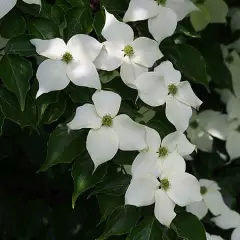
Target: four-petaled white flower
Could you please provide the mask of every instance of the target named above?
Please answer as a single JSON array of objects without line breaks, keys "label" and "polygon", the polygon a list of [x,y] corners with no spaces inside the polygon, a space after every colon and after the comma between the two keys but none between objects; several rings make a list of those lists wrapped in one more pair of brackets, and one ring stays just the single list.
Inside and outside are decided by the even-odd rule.
[{"label": "four-petaled white flower", "polygon": [[228,133],[228,119],[227,114],[223,114],[220,112],[215,111],[211,110],[205,110],[196,115],[195,112],[190,120],[190,124],[187,130],[187,134],[192,143],[196,145],[198,149],[202,150],[200,151],[210,152],[212,151],[213,145],[214,137],[219,139],[222,140],[226,140]]},{"label": "four-petaled white flower", "polygon": [[151,204],[155,203],[154,213],[159,222],[164,225],[169,227],[176,214],[174,211],[174,208],[176,204],[183,207],[191,203],[202,200],[202,197],[200,193],[200,186],[196,178],[189,174],[175,168],[173,171],[162,172],[159,178],[157,178],[151,174],[147,175],[141,177],[133,178],[127,190],[125,197],[125,204],[129,205],[133,205],[138,207],[151,205]]},{"label": "four-petaled white flower", "polygon": [[72,81],[75,85],[93,88],[97,89],[101,89],[101,85],[98,73],[94,64],[92,63],[100,53],[102,46],[97,40],[87,35],[81,34],[73,36],[66,45],[63,40],[59,38],[49,40],[33,39],[32,38],[31,42],[36,48],[37,54],[50,58],[42,62],[38,68],[36,76],[39,82],[39,89],[36,97],[38,97],[44,93],[47,93],[51,91],[61,90],[65,88]]},{"label": "four-petaled white flower", "polygon": [[183,133],[177,131],[168,135],[161,141],[161,138],[157,131],[145,126],[146,130],[145,141],[146,139],[147,148],[139,153],[133,162],[131,171],[133,178],[139,177],[143,176],[147,174],[152,174],[158,177],[162,172],[166,173],[174,171],[178,171],[185,172],[186,168],[186,164],[183,157],[190,154],[195,150],[195,146],[191,144]]},{"label": "four-petaled white flower", "polygon": [[139,96],[143,102],[151,106],[158,106],[162,105],[166,102],[166,116],[169,121],[175,126],[177,130],[184,132],[187,128],[189,124],[190,117],[192,116],[192,107],[197,108],[203,103],[194,93],[189,82],[185,81],[180,82],[181,78],[181,73],[174,68],[171,62],[165,61],[160,64],[153,72],[142,73],[136,80],[136,87],[138,91]]},{"label": "four-petaled white flower", "polygon": [[233,229],[234,227],[234,231],[233,231],[231,236],[231,240],[239,240],[240,238],[240,214],[235,211],[231,210],[232,209],[227,209],[225,212],[218,216],[211,219],[217,226],[223,229]]},{"label": "four-petaled white flower", "polygon": [[148,68],[152,67],[155,62],[163,56],[159,49],[159,44],[155,41],[151,39],[144,37],[140,37],[134,40],[134,33],[131,27],[125,23],[118,21],[115,16],[105,11],[106,17],[105,25],[102,31],[102,34],[106,40],[103,44],[103,48],[99,56],[94,62],[97,68],[102,70],[111,71],[121,66],[120,71],[120,75],[124,83],[130,87],[135,88],[134,84],[137,77],[143,72],[147,72]]},{"label": "four-petaled white flower", "polygon": [[101,90],[93,94],[92,99],[94,104],[86,104],[77,108],[75,117],[73,119],[67,126],[72,130],[76,130],[84,128],[90,128],[87,138],[86,147],[94,163],[96,169],[99,165],[112,159],[119,149],[124,151],[139,150],[146,148],[146,143],[144,138],[145,134],[145,127],[139,124],[134,122],[131,118],[124,114],[117,116],[121,103],[121,97],[114,92]]},{"label": "four-petaled white flower", "polygon": [[192,213],[197,216],[200,220],[206,216],[209,209],[214,216],[220,215],[228,209],[227,205],[226,205],[220,192],[220,188],[216,182],[209,180],[205,179],[201,179],[199,182],[201,187],[200,190],[202,197],[203,195],[203,200],[199,202],[193,203],[187,206],[186,209],[187,211]]},{"label": "four-petaled white flower", "polygon": [[148,27],[151,34],[152,34],[156,41],[160,42],[165,38],[173,34],[177,26],[177,22],[183,19],[187,15],[191,12],[199,9],[189,0],[131,0],[127,11],[123,19],[125,22],[132,21],[136,21],[149,19],[148,22]]},{"label": "four-petaled white flower", "polygon": [[[17,1],[18,0],[0,0],[0,19],[4,16],[16,5]],[[41,0],[22,0],[25,2],[29,4],[36,4],[41,5]]]}]

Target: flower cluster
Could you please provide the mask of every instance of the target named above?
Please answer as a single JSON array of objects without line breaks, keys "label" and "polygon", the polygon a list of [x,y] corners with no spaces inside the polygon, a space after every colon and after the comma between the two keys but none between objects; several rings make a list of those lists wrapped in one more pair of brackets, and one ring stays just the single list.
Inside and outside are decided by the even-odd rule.
[{"label": "flower cluster", "polygon": [[[178,21],[182,20],[188,13],[197,9],[194,4],[187,0],[177,3],[173,0],[159,1],[153,1],[132,0],[122,22],[116,19],[114,15],[105,10],[105,24],[102,30],[102,36],[107,40],[101,43],[92,37],[82,34],[75,35],[66,43],[61,39],[57,38],[49,40],[32,39],[31,43],[35,46],[38,54],[47,58],[39,66],[36,74],[39,84],[39,88],[36,97],[49,92],[65,89],[70,82],[78,86],[93,88],[97,90],[92,96],[93,104],[87,103],[77,108],[74,118],[67,125],[70,130],[77,130],[85,128],[90,128],[86,142],[86,148],[94,163],[95,169],[100,165],[114,158],[119,149],[123,151],[132,151],[136,150],[140,152],[135,159],[131,169],[132,180],[125,197],[125,203],[130,205],[143,206],[155,203],[155,216],[162,224],[169,226],[176,215],[174,208],[176,204],[182,207],[203,200],[200,191],[200,185],[197,179],[186,172],[186,164],[183,158],[194,151],[195,146],[189,142],[183,132],[188,128],[190,119],[192,115],[192,108],[198,109],[202,102],[194,93],[188,81],[181,81],[181,73],[175,69],[170,61],[163,61],[157,67],[156,62],[164,57],[159,48],[160,42],[174,33]],[[118,114],[121,106],[121,96],[117,93],[102,89],[97,69],[108,71],[112,71],[119,68],[122,81],[129,87],[136,90],[140,99],[149,106],[154,107],[166,104],[166,117],[175,127],[177,131],[167,136],[161,141],[161,137],[155,130],[135,122],[128,116],[124,114]],[[143,20],[148,19],[148,26],[154,40],[146,37],[134,38],[134,33],[131,27],[125,22]],[[154,66],[154,71],[148,70]]]}]

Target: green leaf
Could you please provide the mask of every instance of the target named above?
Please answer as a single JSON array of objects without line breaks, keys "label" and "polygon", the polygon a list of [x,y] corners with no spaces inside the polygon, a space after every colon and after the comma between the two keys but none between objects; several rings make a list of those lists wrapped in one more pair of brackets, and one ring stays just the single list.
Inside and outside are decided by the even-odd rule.
[{"label": "green leaf", "polygon": [[3,113],[7,119],[9,119],[18,124],[23,128],[27,126],[31,126],[35,127],[37,123],[36,105],[34,103],[32,99],[28,96],[27,97],[24,111],[21,111],[18,101],[15,95],[6,89],[4,88],[0,88],[0,105]]},{"label": "green leaf", "polygon": [[139,217],[139,213],[140,209],[134,206],[120,206],[114,210],[108,219],[105,231],[101,237],[101,238],[106,239],[111,236],[116,235],[122,235],[130,232],[133,227],[135,227],[136,224]]},{"label": "green leaf", "polygon": [[4,123],[5,117],[1,109],[0,110],[0,135],[2,135],[2,128]]},{"label": "green leaf", "polygon": [[30,87],[29,85],[29,81],[33,74],[32,66],[31,62],[19,56],[15,55],[5,55],[1,61],[0,62],[1,67],[0,70],[0,77],[2,80],[6,88],[15,93],[19,101],[20,107],[23,112],[25,105],[25,101],[26,95]]},{"label": "green leaf", "polygon": [[77,34],[87,34],[91,32],[93,28],[93,20],[91,12],[91,9],[86,7],[84,8],[80,7],[76,7],[71,9],[67,12],[66,17],[67,26],[64,31],[65,39],[68,40],[73,36]]},{"label": "green leaf", "polygon": [[184,212],[182,212],[178,214],[177,215],[174,219],[171,225],[171,228],[176,232],[178,236],[184,239],[193,240],[206,240],[206,236],[204,227],[200,220],[194,215],[190,213]]},{"label": "green leaf", "polygon": [[101,71],[99,74],[100,79],[102,83],[107,83],[111,81],[115,78],[120,76],[118,71],[116,70],[110,72],[106,71]]},{"label": "green leaf", "polygon": [[55,38],[60,37],[60,34],[58,26],[52,21],[48,19],[40,18],[34,18],[36,19],[31,19],[31,20],[28,24],[28,29],[31,35],[33,35],[33,39],[34,38],[44,39],[47,40]]},{"label": "green leaf", "polygon": [[99,224],[106,220],[108,217],[108,216],[112,214],[112,213],[117,207],[125,205],[124,204],[124,197],[122,196],[111,196],[103,194],[101,194],[97,196],[98,200],[98,202],[101,214],[102,215],[100,220]]},{"label": "green leaf", "polygon": [[105,16],[103,11],[99,10],[95,15],[93,22],[93,27],[95,31],[98,36],[98,38],[102,40],[103,42],[104,40],[104,38],[103,38],[101,33],[103,28],[105,24]]},{"label": "green leaf", "polygon": [[6,54],[17,54],[23,56],[31,56],[35,54],[36,54],[34,46],[30,43],[30,37],[27,35],[20,35],[16,37],[9,40],[4,50]]},{"label": "green leaf", "polygon": [[232,85],[231,74],[225,63],[223,58],[221,49],[220,44],[216,43],[211,43],[211,47],[209,47],[209,42],[204,42],[199,40],[194,42],[195,47],[199,50],[204,58],[205,62],[206,62],[207,70],[210,76],[212,81],[215,83],[218,88],[225,88],[232,89]]},{"label": "green leaf", "polygon": [[116,196],[119,196],[123,195],[126,191],[128,186],[129,186],[131,178],[129,175],[123,175],[121,176],[116,178],[110,181],[105,181],[96,186],[96,190],[93,191],[90,195],[91,197],[91,195],[103,193],[104,194]]},{"label": "green leaf", "polygon": [[162,238],[163,232],[163,228],[156,218],[145,218],[140,224],[133,229],[132,230],[130,234],[127,238],[126,240],[158,240]]},{"label": "green leaf", "polygon": [[89,0],[66,0],[74,7],[78,6],[81,7],[79,6],[84,7],[89,6],[90,3]]},{"label": "green leaf", "polygon": [[69,95],[73,102],[80,103],[84,103],[91,102],[92,100],[92,96],[94,92],[92,89],[84,87],[81,87],[73,85],[70,84],[67,88],[66,91]]},{"label": "green leaf", "polygon": [[113,12],[120,13],[124,14],[126,11],[129,5],[130,0],[120,0],[122,1],[116,0],[101,0],[102,4],[108,11]]},{"label": "green leaf", "polygon": [[42,0],[42,5],[41,9],[40,16],[41,17],[52,20],[54,22],[57,24],[61,24],[64,20],[64,10],[59,6],[55,4],[49,4],[43,1]]},{"label": "green leaf", "polygon": [[8,13],[2,20],[0,23],[0,35],[4,38],[12,38],[16,36],[24,33],[26,28],[26,23],[24,19],[21,15],[21,13],[16,9],[14,9]]},{"label": "green leaf", "polygon": [[107,171],[107,164],[103,164],[97,168],[95,172],[93,173],[94,169],[94,165],[89,155],[87,154],[78,156],[74,159],[74,163],[72,169],[72,176],[74,183],[74,191],[72,197],[72,206],[74,209],[76,201],[81,193],[82,193],[91,188],[96,184],[102,181]]},{"label": "green leaf", "polygon": [[43,117],[42,122],[45,124],[50,124],[57,121],[60,117],[64,114],[66,107],[67,104],[65,99],[63,98],[59,101],[57,102],[49,105],[46,110]]},{"label": "green leaf", "polygon": [[170,60],[183,75],[185,77],[189,80],[204,85],[207,89],[208,87],[208,82],[206,69],[206,65],[204,59],[200,53],[199,54],[198,50],[191,46],[186,44],[175,44],[173,45],[163,46],[162,50],[164,55],[165,56]]},{"label": "green leaf", "polygon": [[86,140],[82,130],[74,131],[70,131],[66,125],[64,125],[60,124],[51,134],[49,138],[48,145],[48,149],[47,158],[45,162],[39,171],[45,171],[52,166],[61,163],[71,163],[75,157],[82,153],[85,149]]}]

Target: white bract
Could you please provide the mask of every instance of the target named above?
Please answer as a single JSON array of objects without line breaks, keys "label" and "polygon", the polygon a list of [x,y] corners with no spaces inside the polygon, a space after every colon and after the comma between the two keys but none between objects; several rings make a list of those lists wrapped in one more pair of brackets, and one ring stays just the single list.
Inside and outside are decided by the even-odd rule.
[{"label": "white bract", "polygon": [[228,207],[226,205],[219,190],[220,190],[220,188],[216,182],[209,180],[205,179],[201,179],[199,182],[201,187],[200,190],[202,197],[203,195],[203,200],[199,202],[194,203],[187,206],[186,209],[187,211],[192,213],[197,216],[200,220],[206,216],[209,209],[214,216],[220,215],[221,214],[226,211]]},{"label": "white bract", "polygon": [[[16,5],[17,1],[18,0],[0,0],[0,20],[3,17]],[[25,2],[29,4],[36,4],[41,5],[41,0],[22,0]]]},{"label": "white bract", "polygon": [[[180,21],[187,16],[190,12],[198,10],[198,8],[189,0],[131,0],[127,11],[123,19],[126,22],[143,20],[150,19],[155,22],[155,24],[159,23],[162,28],[164,22],[165,24],[167,19],[167,23],[171,25],[175,19],[174,12],[177,17],[177,20]],[[159,29],[161,32],[161,28]]]},{"label": "white bract", "polygon": [[185,172],[186,166],[185,162],[182,156],[185,156],[192,153],[196,147],[191,144],[183,133],[177,131],[168,135],[161,141],[160,136],[156,130],[146,127],[146,132],[145,139],[147,144],[147,148],[139,153],[132,164],[132,168],[131,173],[134,178],[143,176],[147,174],[152,174],[158,177],[164,172],[165,174],[172,171],[178,171]]},{"label": "white bract", "polygon": [[117,116],[121,103],[121,97],[116,93],[108,91],[98,91],[92,95],[93,104],[86,104],[77,108],[75,117],[73,119],[67,126],[72,130],[78,130],[84,128],[90,128],[87,138],[86,147],[94,163],[96,169],[99,165],[112,159],[119,149],[126,151],[146,149],[145,137],[145,127],[134,122],[131,118],[124,114]]},{"label": "white bract", "polygon": [[203,103],[194,93],[189,82],[185,81],[180,82],[181,78],[181,73],[174,68],[171,62],[165,61],[155,68],[153,72],[142,73],[136,80],[135,84],[138,91],[139,96],[143,102],[151,106],[158,106],[162,105],[166,102],[166,116],[169,121],[175,126],[177,130],[184,132],[187,128],[189,124],[190,117],[192,116],[192,107],[197,108]]},{"label": "white bract", "polygon": [[208,233],[206,233],[207,240],[225,240],[219,236],[215,235],[211,235]]},{"label": "white bract", "polygon": [[40,55],[47,57],[48,59],[42,62],[38,68],[36,76],[39,82],[39,89],[36,98],[43,94],[53,91],[61,90],[65,88],[72,81],[75,85],[80,86],[88,87],[97,89],[101,89],[101,85],[98,73],[94,64],[92,63],[100,53],[102,46],[97,40],[87,35],[81,34],[73,36],[66,45],[63,40],[59,38],[49,40],[33,39],[32,38],[31,42],[36,48],[36,52]]},{"label": "white bract", "polygon": [[129,205],[133,205],[138,207],[151,205],[151,204],[155,203],[154,213],[159,222],[165,226],[169,227],[176,214],[174,211],[174,208],[176,204],[183,207],[191,203],[196,202],[202,200],[202,197],[200,193],[200,187],[197,179],[193,176],[180,170],[176,171],[169,172],[162,172],[162,173],[158,180],[156,177],[151,174],[136,178],[133,178],[127,190],[125,197],[125,204]]},{"label": "white bract", "polygon": [[144,37],[140,37],[134,40],[134,33],[131,27],[125,23],[119,21],[111,14],[105,11],[106,19],[102,34],[106,40],[103,44],[103,48],[99,56],[94,62],[97,68],[102,70],[111,71],[120,67],[120,75],[124,83],[130,87],[135,88],[135,79],[143,72],[147,72],[148,68],[152,67],[155,62],[163,56],[159,49],[159,44],[155,41],[151,39]]},{"label": "white bract", "polygon": [[204,29],[209,23],[227,23],[228,5],[223,1],[225,0],[219,0],[215,1],[211,0],[205,0],[201,3],[197,4],[197,6],[200,10],[201,11],[196,11],[192,13],[191,12],[190,19],[193,26],[196,31],[200,31]]},{"label": "white bract", "polygon": [[230,229],[235,228],[231,236],[231,240],[239,240],[240,238],[240,217],[239,213],[236,212],[232,210],[228,209],[224,212],[224,213],[219,216],[215,217],[211,219],[217,226],[223,229]]},{"label": "white bract", "polygon": [[194,143],[197,147],[197,148],[203,151],[207,152],[211,152],[212,150],[213,145],[214,137],[219,139],[222,140],[226,140],[228,133],[228,118],[226,114],[223,114],[219,112],[211,110],[206,110],[204,111],[203,111],[198,114],[193,114],[193,115],[190,121],[190,125],[188,129],[187,130],[187,134],[193,144]]}]

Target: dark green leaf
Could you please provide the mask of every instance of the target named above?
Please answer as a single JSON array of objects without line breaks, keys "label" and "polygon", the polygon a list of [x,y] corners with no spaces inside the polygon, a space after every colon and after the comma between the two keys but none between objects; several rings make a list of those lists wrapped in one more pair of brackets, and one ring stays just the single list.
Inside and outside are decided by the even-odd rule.
[{"label": "dark green leaf", "polygon": [[184,239],[193,240],[206,240],[206,236],[204,227],[200,220],[194,215],[190,213],[184,212],[180,212],[182,213],[177,214],[171,225],[171,228],[176,232],[178,236]]},{"label": "dark green leaf", "polygon": [[48,149],[47,158],[45,162],[39,171],[45,171],[52,166],[61,163],[71,163],[75,157],[82,153],[83,152],[85,148],[85,144],[86,140],[82,130],[76,131],[70,131],[66,125],[59,125],[52,133],[49,138],[48,145]]},{"label": "dark green leaf", "polygon": [[38,16],[40,11],[41,6],[37,4],[28,4],[22,1],[17,1],[16,7],[23,13],[29,14],[33,16]]},{"label": "dark green leaf", "polygon": [[19,56],[15,55],[5,55],[1,61],[0,62],[1,67],[0,70],[0,77],[6,87],[7,88],[14,93],[15,93],[19,101],[21,109],[23,112],[25,105],[25,101],[26,95],[30,87],[29,86],[29,81],[33,74],[31,62]]},{"label": "dark green leaf", "polygon": [[218,88],[225,88],[232,89],[232,87],[231,74],[224,61],[222,54],[220,45],[215,43],[211,43],[211,47],[209,47],[209,42],[198,41],[194,44],[201,53],[205,60],[206,61],[207,69],[212,81],[215,83]]},{"label": "dark green leaf", "polygon": [[108,216],[112,214],[112,213],[117,207],[125,205],[124,204],[124,197],[122,196],[111,196],[103,194],[101,194],[97,196],[98,200],[98,202],[100,210],[102,216],[100,222],[100,223],[104,221],[108,218]]},{"label": "dark green leaf", "polygon": [[104,82],[104,84],[109,82],[113,80],[114,78],[119,77],[119,72],[116,70],[110,72],[106,71],[101,71],[99,74],[100,79],[103,84]]},{"label": "dark green leaf", "polygon": [[91,102],[92,100],[92,94],[95,92],[90,89],[90,88],[74,86],[73,85],[69,85],[66,90],[66,91],[69,95],[73,102],[80,103],[84,103]]},{"label": "dark green leaf", "polygon": [[60,37],[59,29],[57,25],[52,21],[48,19],[40,18],[34,18],[36,19],[32,19],[28,24],[28,29],[31,35],[33,35],[34,38],[45,39],[52,39],[58,37]]},{"label": "dark green leaf", "polygon": [[22,128],[28,126],[36,126],[37,121],[36,106],[32,100],[29,96],[27,96],[26,101],[25,107],[24,111],[21,111],[18,101],[15,95],[6,89],[2,88],[0,88],[0,105],[2,109],[2,111],[6,118],[11,120],[15,122],[21,126]]},{"label": "dark green leaf", "polygon": [[0,135],[2,135],[2,129],[4,122],[5,117],[1,109],[0,110]]},{"label": "dark green leaf", "polygon": [[85,8],[80,7],[76,7],[69,10],[66,15],[67,26],[64,31],[65,39],[68,40],[73,36],[77,34],[87,34],[91,32],[93,28],[93,20],[90,8],[85,7]]},{"label": "dark green leaf", "polygon": [[0,35],[5,38],[12,38],[16,36],[24,33],[26,28],[26,23],[24,19],[19,11],[15,9],[14,9],[8,13],[2,20],[0,23]]},{"label": "dark green leaf", "polygon": [[80,194],[91,188],[96,184],[102,181],[104,176],[106,175],[107,168],[107,164],[103,164],[97,168],[95,172],[93,172],[94,170],[94,165],[89,155],[86,154],[84,155],[77,156],[74,160],[74,163],[72,169],[72,176],[74,183],[74,191],[72,197],[72,205],[73,209],[75,207],[75,203],[78,198]]},{"label": "dark green leaf", "polygon": [[113,12],[120,13],[124,14],[126,11],[129,5],[130,0],[120,0],[122,1],[116,0],[101,0],[102,4],[108,11]]},{"label": "dark green leaf", "polygon": [[170,60],[183,75],[185,77],[189,80],[204,85],[207,89],[208,87],[208,82],[206,69],[206,65],[204,59],[200,53],[199,54],[198,50],[191,46],[186,44],[175,44],[173,45],[163,46],[162,50],[164,55],[165,56]]},{"label": "dark green leaf", "polygon": [[130,232],[133,227],[135,227],[136,224],[139,217],[139,208],[132,206],[120,206],[114,210],[109,218],[108,217],[106,228],[104,233],[101,237],[105,239],[106,239],[111,236],[116,235],[122,235]]},{"label": "dark green leaf", "polygon": [[89,0],[66,0],[74,7],[78,6],[79,7],[84,7],[89,6],[90,3]]},{"label": "dark green leaf", "polygon": [[17,54],[23,56],[31,56],[35,54],[36,54],[34,46],[30,43],[30,37],[27,35],[20,35],[16,37],[9,40],[4,50],[6,54]]},{"label": "dark green leaf", "polygon": [[57,102],[49,105],[46,110],[43,117],[42,122],[44,122],[44,124],[50,124],[57,121],[63,114],[65,112],[66,106],[66,101],[63,97],[60,101]]},{"label": "dark green leaf", "polygon": [[116,196],[120,196],[124,194],[126,192],[127,188],[130,183],[131,177],[128,175],[122,175],[122,176],[110,181],[105,181],[99,184],[96,188],[91,194],[91,195],[103,193],[104,194]]},{"label": "dark green leaf", "polygon": [[162,238],[163,232],[163,228],[157,220],[158,219],[152,218],[146,218],[137,226],[133,229],[132,230],[130,234],[127,238],[126,240],[158,240]]},{"label": "dark green leaf", "polygon": [[42,4],[41,12],[40,13],[40,17],[46,18],[52,20],[54,22],[59,25],[60,24],[64,21],[64,10],[59,6],[55,4],[49,4],[43,1]]},{"label": "dark green leaf", "polygon": [[96,33],[101,40],[104,41],[104,39],[101,34],[103,28],[105,23],[105,17],[104,12],[99,10],[95,15],[93,23],[93,27]]}]

